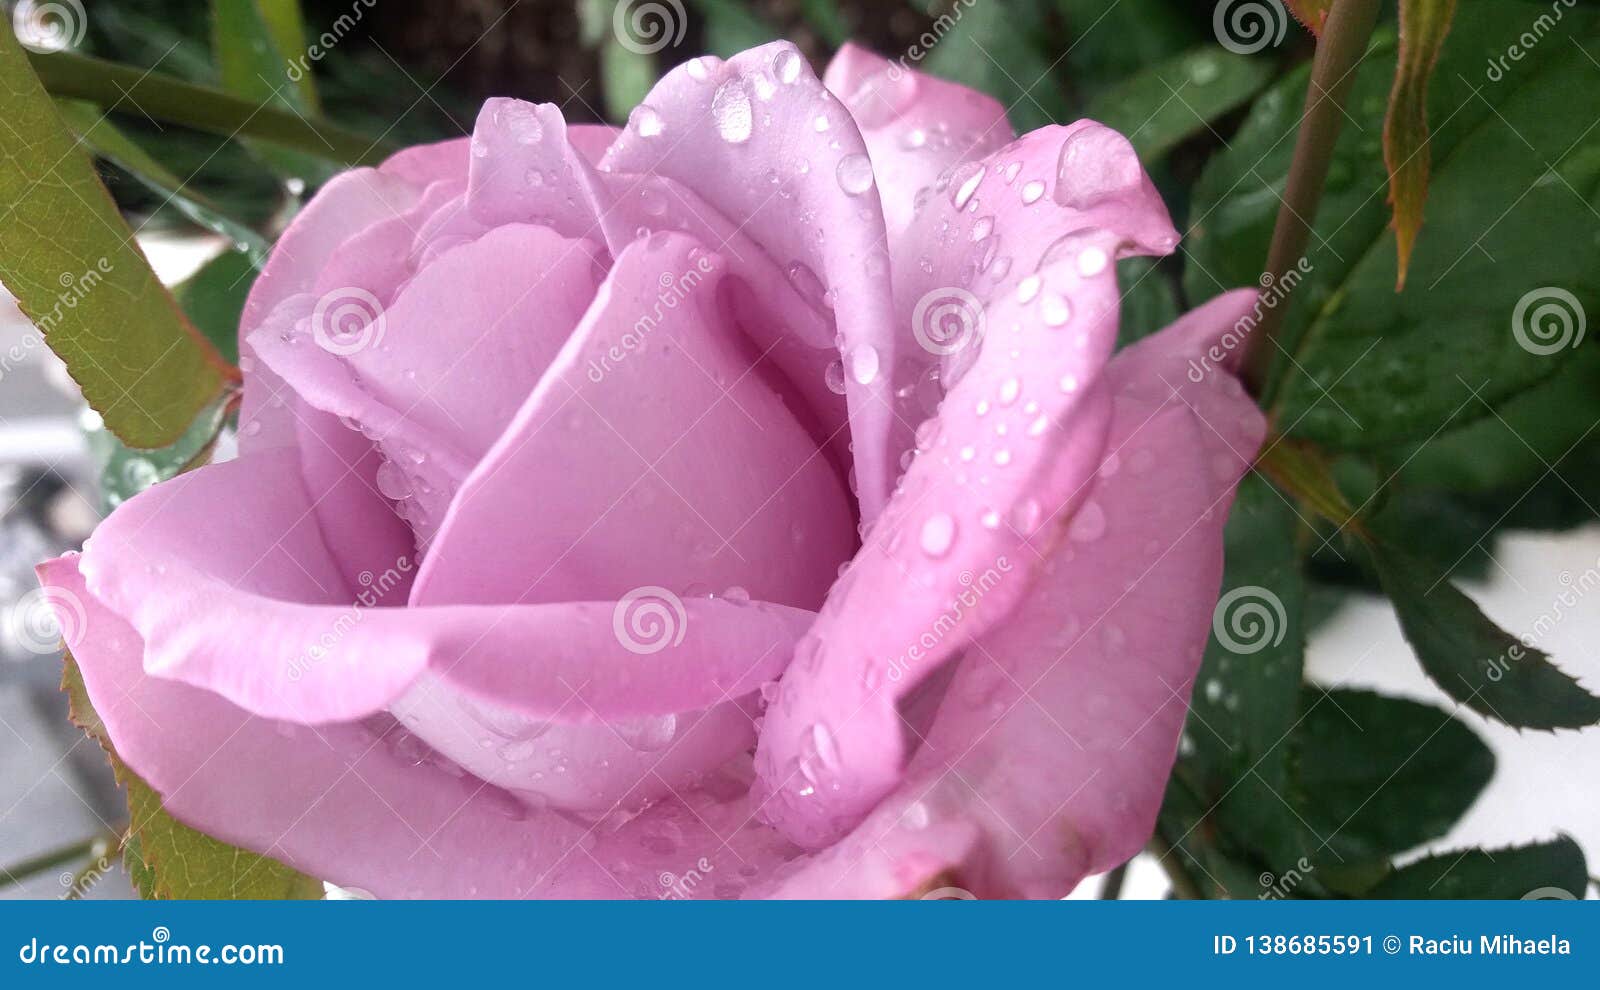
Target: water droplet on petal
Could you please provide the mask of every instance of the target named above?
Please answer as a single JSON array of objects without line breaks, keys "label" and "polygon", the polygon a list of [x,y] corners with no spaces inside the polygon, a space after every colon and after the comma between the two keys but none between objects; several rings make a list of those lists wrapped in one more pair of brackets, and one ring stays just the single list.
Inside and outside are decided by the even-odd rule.
[{"label": "water droplet on petal", "polygon": [[1133,147],[1124,137],[1108,128],[1096,125],[1085,125],[1064,140],[1059,157],[1054,197],[1061,206],[1083,210],[1138,188],[1142,180],[1143,171]]},{"label": "water droplet on petal", "polygon": [[865,154],[855,153],[841,159],[836,170],[837,179],[841,189],[849,195],[861,195],[872,188],[874,181],[872,164]]},{"label": "water droplet on petal", "polygon": [[797,81],[804,66],[804,59],[797,50],[790,48],[784,48],[773,59],[773,71],[777,78],[784,84],[792,84]]},{"label": "water droplet on petal", "polygon": [[958,210],[963,209],[972,198],[986,173],[986,167],[980,163],[966,163],[958,167],[952,178],[951,189],[951,203]]},{"label": "water droplet on petal", "polygon": [[846,390],[844,366],[841,360],[836,359],[829,364],[825,370],[825,382],[830,391],[840,395],[844,395]]},{"label": "water droplet on petal", "polygon": [[1071,309],[1066,299],[1053,292],[1045,295],[1040,305],[1041,317],[1048,326],[1059,327],[1067,323],[1071,316]]},{"label": "water droplet on petal", "polygon": [[713,96],[712,111],[717,130],[724,140],[736,144],[747,142],[753,133],[754,122],[749,93],[742,78],[728,79],[719,86]]},{"label": "water droplet on petal", "polygon": [[660,135],[664,129],[664,122],[659,112],[647,104],[639,104],[630,115],[630,122],[638,133],[644,137],[652,137]]},{"label": "water droplet on petal", "polygon": [[920,535],[920,545],[924,552],[931,556],[940,557],[948,553],[954,542],[957,527],[954,518],[947,513],[938,513],[925,520]]},{"label": "water droplet on petal", "polygon": [[1086,503],[1077,511],[1068,527],[1068,537],[1077,542],[1092,542],[1102,537],[1107,530],[1107,520],[1103,509],[1095,502],[1091,501]]}]

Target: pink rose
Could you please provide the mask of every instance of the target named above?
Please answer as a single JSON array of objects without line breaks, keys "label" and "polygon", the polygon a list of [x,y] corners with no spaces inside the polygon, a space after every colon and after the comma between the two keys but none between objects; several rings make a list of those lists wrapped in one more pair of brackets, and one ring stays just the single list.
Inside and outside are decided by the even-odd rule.
[{"label": "pink rose", "polygon": [[1135,854],[1151,832],[1220,586],[1223,520],[1265,425],[1226,365],[1254,293],[1227,294],[1113,358],[1120,312],[1115,259],[1172,251],[1178,236],[1127,140],[1088,120],[1015,138],[992,99],[846,47],[820,82],[790,44],[681,65],[657,85],[623,130],[565,124],[556,107],[497,98],[484,105],[471,138],[416,148],[331,181],[287,230],[253,289],[241,325],[245,390],[238,459],[193,471],[130,500],[104,522],[82,554],[41,565],[93,701],[119,753],[183,822],[331,881],[391,897],[897,897],[953,885],[983,896],[1055,897]]}]

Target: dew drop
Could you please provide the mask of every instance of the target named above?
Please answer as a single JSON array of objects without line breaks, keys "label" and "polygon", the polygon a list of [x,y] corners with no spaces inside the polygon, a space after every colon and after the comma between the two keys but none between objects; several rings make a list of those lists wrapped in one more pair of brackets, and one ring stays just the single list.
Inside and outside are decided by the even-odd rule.
[{"label": "dew drop", "polygon": [[630,115],[630,121],[637,132],[644,137],[654,137],[660,135],[664,130],[665,125],[663,119],[657,110],[647,104],[639,104]]},{"label": "dew drop", "polygon": [[957,528],[954,518],[947,513],[938,513],[925,520],[920,535],[920,545],[923,551],[932,557],[941,557],[948,553],[954,542]]},{"label": "dew drop", "polygon": [[841,360],[836,359],[827,366],[824,374],[825,382],[830,391],[836,394],[843,395],[846,390],[846,382],[843,364]]},{"label": "dew drop", "polygon": [[800,76],[803,65],[803,58],[797,50],[790,48],[784,48],[773,59],[773,71],[779,81],[785,84],[794,84]]},{"label": "dew drop", "polygon": [[1067,323],[1071,316],[1070,306],[1064,297],[1052,292],[1045,295],[1041,304],[1041,317],[1048,326],[1059,327]]},{"label": "dew drop", "polygon": [[377,468],[375,480],[379,492],[388,498],[398,501],[408,498],[411,494],[411,487],[403,471],[391,461],[386,460]]},{"label": "dew drop", "polygon": [[749,94],[743,79],[729,79],[721,84],[713,95],[712,112],[717,129],[722,138],[729,143],[738,144],[748,141],[753,133],[754,122]]},{"label": "dew drop", "polygon": [[1063,142],[1058,162],[1054,199],[1061,205],[1072,209],[1083,210],[1137,188],[1142,180],[1143,172],[1136,153],[1127,140],[1107,127],[1083,126]]},{"label": "dew drop", "polygon": [[1077,542],[1092,542],[1102,537],[1107,530],[1107,520],[1103,509],[1095,502],[1091,501],[1086,503],[1077,511],[1068,527],[1068,537]]},{"label": "dew drop", "polygon": [[1026,205],[1030,205],[1036,202],[1043,196],[1045,189],[1045,184],[1038,180],[1031,180],[1022,187],[1021,194],[1022,202]]},{"label": "dew drop", "polygon": [[836,170],[836,176],[841,189],[849,195],[861,195],[872,188],[874,181],[873,169],[870,160],[865,154],[855,153],[841,159]]},{"label": "dew drop", "polygon": [[972,198],[986,173],[986,167],[980,163],[968,163],[959,167],[957,172],[952,178],[951,203],[958,210],[963,209]]}]

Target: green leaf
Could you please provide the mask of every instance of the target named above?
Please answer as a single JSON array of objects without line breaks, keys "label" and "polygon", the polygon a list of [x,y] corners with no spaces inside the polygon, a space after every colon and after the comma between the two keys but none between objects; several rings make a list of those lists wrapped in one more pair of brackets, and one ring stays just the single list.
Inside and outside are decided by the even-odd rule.
[{"label": "green leaf", "polygon": [[92,704],[76,663],[69,655],[65,657],[62,690],[68,696],[71,719],[104,748],[117,779],[127,790],[130,820],[122,848],[129,875],[141,897],[167,899],[320,899],[324,894],[322,884],[270,858],[236,848],[186,826],[165,813],[158,794],[119,759]]},{"label": "green leaf", "polygon": [[958,82],[997,98],[1007,109],[1008,118],[1021,134],[1053,122],[1074,120],[1073,104],[1055,71],[1056,53],[1038,44],[1048,36],[1042,9],[1035,3],[1008,5],[984,2],[956,7],[926,34],[937,42],[928,50],[919,46],[907,55],[908,66]]},{"label": "green leaf", "polygon": [[126,500],[159,482],[167,480],[205,460],[226,417],[226,404],[217,404],[202,411],[179,439],[167,447],[152,449],[131,449],[91,417],[84,427],[90,454],[99,468],[102,513],[108,513]]},{"label": "green leaf", "polygon": [[84,153],[75,145],[9,32],[0,31],[0,115],[7,135],[0,152],[0,277],[111,429],[132,446],[161,447],[177,439],[201,409],[215,402],[228,387],[231,369],[186,319],[156,278]]},{"label": "green leaf", "polygon": [[230,361],[237,361],[239,323],[247,296],[259,270],[258,261],[247,252],[224,251],[204,264],[186,280],[174,287],[174,293],[191,320]]},{"label": "green leaf", "polygon": [[658,77],[654,55],[628,48],[614,37],[608,35],[599,52],[601,74],[607,115],[615,122],[625,123],[632,109],[642,102]]},{"label": "green leaf", "polygon": [[1423,210],[1427,197],[1431,161],[1427,109],[1428,86],[1456,10],[1456,0],[1400,0],[1400,55],[1384,127],[1385,159],[1390,176],[1390,192],[1398,250],[1398,289],[1404,288],[1410,258],[1423,223]]},{"label": "green leaf", "polygon": [[309,118],[271,106],[261,106],[216,89],[183,82],[166,75],[66,52],[43,55],[31,54],[26,59],[51,94],[144,114],[152,118],[228,137],[256,138],[346,165],[376,165],[396,150],[381,138],[374,140],[339,128],[317,118]]},{"label": "green leaf", "polygon": [[1203,663],[1194,685],[1180,754],[1161,814],[1161,832],[1175,848],[1168,855],[1192,867],[1201,890],[1213,896],[1255,897],[1265,893],[1259,875],[1286,876],[1303,869],[1302,858],[1316,846],[1294,818],[1288,798],[1289,734],[1296,718],[1304,655],[1304,584],[1295,550],[1295,535],[1301,525],[1292,507],[1262,477],[1252,474],[1243,481],[1226,530],[1226,571]]},{"label": "green leaf", "polygon": [[1155,260],[1143,257],[1131,257],[1118,262],[1117,270],[1121,304],[1118,346],[1126,346],[1166,327],[1178,318],[1180,311],[1175,285]]},{"label": "green leaf", "polygon": [[739,0],[692,0],[703,20],[703,38],[706,48],[712,53],[721,57],[728,57],[781,37],[781,32]]},{"label": "green leaf", "polygon": [[1433,441],[1399,451],[1395,456],[1403,465],[1399,478],[1400,484],[1459,492],[1494,492],[1513,488],[1518,497],[1592,432],[1600,418],[1600,347],[1584,346],[1551,379],[1516,396],[1476,422],[1443,434]]},{"label": "green leaf", "polygon": [[[257,105],[278,107],[297,116],[314,117],[320,113],[320,105],[309,63],[302,60],[306,53],[305,33],[297,0],[211,0],[212,42],[222,89]],[[252,148],[280,174],[314,184],[326,180],[336,169],[326,161],[326,152],[307,153],[266,144]]]},{"label": "green leaf", "polygon": [[851,39],[852,32],[849,22],[840,11],[836,0],[801,0],[801,8],[806,21],[827,44],[835,48],[839,47]]},{"label": "green leaf", "polygon": [[[1600,114],[1600,86],[1593,85],[1600,52],[1593,10],[1570,10],[1519,62],[1504,61],[1505,46],[1530,24],[1542,5],[1500,0],[1465,0],[1429,91],[1433,202],[1429,235],[1415,249],[1406,292],[1394,294],[1399,264],[1390,239],[1380,127],[1396,62],[1394,37],[1379,41],[1358,72],[1347,108],[1350,118],[1335,151],[1308,261],[1312,270],[1283,304],[1289,307],[1281,341],[1294,360],[1280,357],[1267,391],[1278,421],[1293,433],[1342,449],[1373,448],[1426,439],[1453,421],[1466,422],[1557,373],[1573,351],[1536,334],[1539,303],[1569,292],[1588,313],[1600,312],[1600,244],[1594,236],[1593,194],[1600,181],[1600,131],[1588,127]],[[1264,93],[1229,148],[1212,160],[1196,188],[1187,285],[1192,299],[1255,281],[1268,247],[1292,153],[1307,75],[1301,70]],[[1549,313],[1542,329],[1560,335],[1559,320]]]},{"label": "green leaf", "polygon": [[1302,717],[1296,725],[1288,745],[1293,757],[1294,804],[1309,829],[1324,840],[1338,859],[1347,862],[1384,859],[1445,835],[1482,792],[1494,773],[1494,754],[1470,729],[1447,713],[1422,703],[1355,690],[1323,690],[1309,687],[1302,692]]},{"label": "green leaf", "polygon": [[1056,9],[1070,36],[1060,45],[1063,61],[1082,93],[1096,95],[1134,73],[1168,59],[1204,41],[1208,36],[1188,14],[1187,3],[1175,4],[1168,0],[1055,0]]},{"label": "green leaf", "polygon": [[1586,860],[1579,845],[1564,835],[1554,841],[1492,851],[1477,849],[1431,855],[1396,871],[1363,896],[1375,899],[1582,899],[1588,883]]},{"label": "green leaf", "polygon": [[191,188],[131,139],[117,129],[96,106],[81,101],[58,100],[57,109],[63,121],[96,156],[111,162],[131,175],[200,226],[226,237],[238,245],[243,245],[258,258],[264,260],[269,250],[267,242],[251,228],[228,217],[207,197]]},{"label": "green leaf", "polygon": [[[1519,728],[1583,728],[1600,722],[1600,700],[1551,663],[1547,655],[1504,631],[1488,619],[1471,600],[1433,568],[1390,544],[1379,542],[1372,545],[1372,554],[1382,586],[1393,602],[1404,633],[1427,674],[1451,697],[1485,716]],[[1527,637],[1530,643],[1545,630],[1537,629]]]},{"label": "green leaf", "polygon": [[1215,45],[1195,49],[1150,68],[1101,93],[1090,104],[1085,115],[1116,129],[1128,137],[1146,163],[1161,158],[1180,142],[1205,129],[1221,117],[1246,102],[1272,80],[1273,72],[1270,61],[1229,53]]}]

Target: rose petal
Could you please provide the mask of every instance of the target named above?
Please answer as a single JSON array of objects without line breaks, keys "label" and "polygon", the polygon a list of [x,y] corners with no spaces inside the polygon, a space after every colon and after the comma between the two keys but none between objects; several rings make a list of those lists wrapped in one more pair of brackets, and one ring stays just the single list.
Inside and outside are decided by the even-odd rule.
[{"label": "rose petal", "polygon": [[[1105,459],[1085,506],[1094,507],[1092,528],[1077,522],[1046,562],[1022,604],[970,645],[901,786],[846,838],[810,859],[774,892],[778,896],[885,896],[881,851],[894,848],[897,860],[937,863],[939,880],[986,897],[1063,897],[1085,876],[1121,864],[1143,847],[1153,827],[1209,630],[1222,568],[1222,532],[1237,480],[1247,468],[1265,432],[1264,418],[1230,375],[1213,365],[1190,376],[1191,364],[1251,309],[1253,291],[1223,296],[1113,360],[1107,375],[1116,406]],[[983,840],[962,851],[939,830],[963,823],[977,823]]]},{"label": "rose petal", "polygon": [[885,229],[865,144],[849,115],[817,80],[794,45],[777,41],[722,61],[704,56],[677,67],[656,84],[606,155],[601,167],[619,172],[660,174],[684,184],[726,217],[737,218],[749,236],[813,295],[827,294],[842,340],[842,385],[847,396],[862,519],[871,522],[884,506],[896,466],[889,451],[897,446],[891,435],[910,431],[893,416],[888,373],[898,358],[887,281]]},{"label": "rose petal", "polygon": [[402,179],[420,188],[442,180],[465,180],[469,159],[469,139],[463,137],[409,146],[390,156],[378,168],[380,172]]},{"label": "rose petal", "polygon": [[[377,477],[381,493],[401,503],[423,546],[429,542],[447,503],[468,468],[486,452],[578,322],[598,284],[595,244],[568,240],[546,228],[509,223],[442,253],[410,280],[387,308],[359,285],[335,289],[316,299],[308,316],[292,308],[278,311],[253,339],[263,360],[314,408],[344,416],[374,437],[390,462]],[[459,291],[465,283],[479,287],[469,294]]]},{"label": "rose petal", "polygon": [[941,173],[963,161],[982,159],[1015,137],[1002,105],[986,94],[895,64],[851,42],[841,47],[824,73],[823,82],[849,109],[866,142],[879,188],[891,244],[897,244],[911,221],[916,193],[933,183]]},{"label": "rose petal", "polygon": [[687,597],[742,587],[744,596],[803,608],[815,606],[853,545],[848,497],[826,459],[768,384],[759,358],[719,312],[716,296],[723,263],[685,236],[662,234],[627,247],[582,322],[506,432],[461,489],[422,568],[411,600],[416,605],[616,599],[641,586],[662,586]]},{"label": "rose petal", "polygon": [[294,444],[294,416],[305,414],[293,401],[293,395],[274,374],[256,365],[248,338],[274,308],[291,295],[309,291],[323,267],[350,235],[380,221],[394,217],[412,206],[421,190],[401,178],[366,168],[344,172],[327,183],[297,216],[277,242],[267,262],[252,285],[242,313],[239,331],[241,366],[246,369],[240,419],[259,425],[253,436],[241,437],[241,448],[247,450]]},{"label": "rose petal", "polygon": [[308,493],[295,481],[293,452],[270,451],[193,471],[133,497],[101,525],[83,555],[81,569],[95,597],[132,623],[146,643],[144,665],[151,674],[204,687],[259,715],[310,724],[357,718],[388,708],[427,669],[526,716],[584,721],[695,711],[750,692],[781,671],[796,638],[812,621],[811,613],[770,605],[698,601],[671,618],[670,641],[651,639],[653,627],[614,602],[561,602],[547,606],[416,608],[394,607],[412,570],[409,548],[348,585],[322,540]]},{"label": "rose petal", "polygon": [[1108,415],[1108,395],[1096,381],[1117,335],[1119,292],[1109,267],[1086,275],[1071,258],[1047,265],[1027,291],[1008,293],[981,315],[990,328],[976,364],[946,397],[938,419],[921,432],[920,448],[893,500],[824,607],[818,626],[785,678],[761,739],[758,766],[768,819],[800,845],[814,848],[834,840],[895,787],[905,761],[898,703],[967,642],[1014,606],[1029,586],[1029,573],[1081,500],[1084,488],[1098,463]]},{"label": "rose petal", "polygon": [[87,591],[70,558],[43,564],[39,573],[61,609],[64,630],[98,715],[123,761],[162,796],[165,809],[183,822],[233,844],[275,857],[310,875],[386,898],[734,897],[749,879],[767,876],[794,851],[768,830],[753,826],[737,779],[692,796],[667,800],[631,820],[601,827],[553,812],[535,813],[503,792],[442,763],[411,735],[391,722],[304,727],[251,715],[210,692],[143,673],[138,633]]}]

